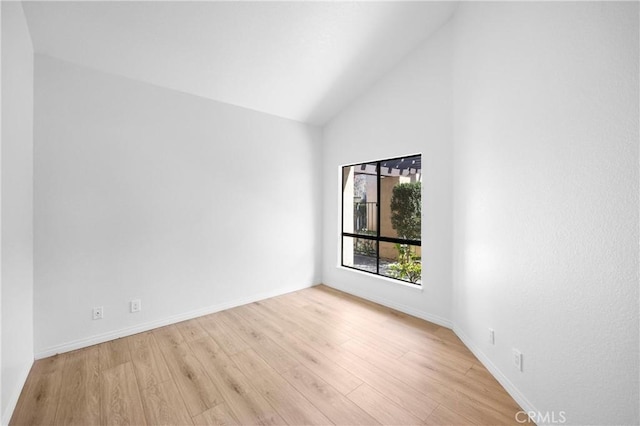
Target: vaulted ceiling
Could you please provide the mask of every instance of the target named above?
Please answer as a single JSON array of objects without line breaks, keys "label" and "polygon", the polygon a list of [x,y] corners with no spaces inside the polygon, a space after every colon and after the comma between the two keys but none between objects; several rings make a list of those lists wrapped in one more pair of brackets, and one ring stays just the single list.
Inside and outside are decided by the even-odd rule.
[{"label": "vaulted ceiling", "polygon": [[454,2],[192,2],[188,1],[98,2],[43,2],[23,2],[36,54],[48,55],[95,69],[270,114],[317,125],[323,124],[369,87],[451,17],[455,7]]}]

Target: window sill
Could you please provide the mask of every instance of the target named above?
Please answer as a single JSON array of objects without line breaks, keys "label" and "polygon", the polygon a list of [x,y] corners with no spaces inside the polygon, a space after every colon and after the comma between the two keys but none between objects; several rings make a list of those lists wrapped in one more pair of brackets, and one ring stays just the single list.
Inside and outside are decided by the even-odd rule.
[{"label": "window sill", "polygon": [[382,281],[397,285],[414,290],[420,292],[424,292],[424,283],[419,285],[406,282],[392,278],[384,276],[362,271],[354,268],[345,267],[341,265],[336,265],[339,270],[347,271],[361,275],[366,276],[373,279]]}]

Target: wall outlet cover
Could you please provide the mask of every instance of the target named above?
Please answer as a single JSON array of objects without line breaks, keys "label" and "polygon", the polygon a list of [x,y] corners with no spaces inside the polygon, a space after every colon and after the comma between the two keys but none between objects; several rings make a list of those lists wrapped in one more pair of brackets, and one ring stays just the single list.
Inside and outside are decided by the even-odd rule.
[{"label": "wall outlet cover", "polygon": [[94,307],[92,311],[92,316],[93,320],[96,320],[103,319],[103,307]]},{"label": "wall outlet cover", "polygon": [[518,349],[514,348],[512,350],[513,357],[513,361],[514,365],[519,371],[523,371],[523,355]]}]

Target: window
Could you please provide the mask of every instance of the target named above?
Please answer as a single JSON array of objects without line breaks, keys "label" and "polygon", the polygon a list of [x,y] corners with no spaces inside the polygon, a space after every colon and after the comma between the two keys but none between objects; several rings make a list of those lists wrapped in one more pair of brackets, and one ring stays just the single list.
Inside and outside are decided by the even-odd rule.
[{"label": "window", "polygon": [[355,164],[342,167],[342,243],[341,262],[342,266],[421,285],[421,155],[413,155],[405,157]]}]

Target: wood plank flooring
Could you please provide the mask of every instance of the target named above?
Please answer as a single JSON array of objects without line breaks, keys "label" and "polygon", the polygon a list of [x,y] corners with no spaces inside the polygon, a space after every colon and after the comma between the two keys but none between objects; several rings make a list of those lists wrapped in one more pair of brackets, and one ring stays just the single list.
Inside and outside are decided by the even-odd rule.
[{"label": "wood plank flooring", "polygon": [[224,425],[267,424],[312,425],[447,425],[516,424],[515,413],[521,409],[455,335],[453,331],[324,286],[311,288],[45,359],[35,362],[11,420],[10,425],[146,425]]}]

